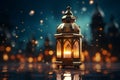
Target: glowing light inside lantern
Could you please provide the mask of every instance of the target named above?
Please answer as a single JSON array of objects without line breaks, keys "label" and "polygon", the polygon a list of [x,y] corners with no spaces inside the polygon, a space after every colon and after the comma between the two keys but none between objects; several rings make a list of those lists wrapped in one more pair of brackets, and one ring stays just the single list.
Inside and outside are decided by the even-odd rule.
[{"label": "glowing light inside lantern", "polygon": [[71,52],[69,51],[65,51],[64,54],[64,58],[71,58]]},{"label": "glowing light inside lantern", "polygon": [[71,46],[69,42],[70,41],[66,41],[66,43],[64,45],[64,58],[71,58]]},{"label": "glowing light inside lantern", "polygon": [[57,58],[61,58],[61,46],[60,42],[57,42]]}]

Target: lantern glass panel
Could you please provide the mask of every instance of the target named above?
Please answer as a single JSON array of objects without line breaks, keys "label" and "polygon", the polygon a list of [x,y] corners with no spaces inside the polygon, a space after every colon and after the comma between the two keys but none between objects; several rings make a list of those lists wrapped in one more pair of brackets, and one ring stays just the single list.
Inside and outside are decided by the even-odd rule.
[{"label": "lantern glass panel", "polygon": [[77,41],[76,40],[73,46],[73,57],[75,58],[79,58],[79,42]]},{"label": "lantern glass panel", "polygon": [[57,43],[57,58],[61,58],[61,44],[58,40]]},{"label": "lantern glass panel", "polygon": [[71,45],[69,41],[67,41],[69,40],[65,41],[64,46],[64,58],[71,58]]}]

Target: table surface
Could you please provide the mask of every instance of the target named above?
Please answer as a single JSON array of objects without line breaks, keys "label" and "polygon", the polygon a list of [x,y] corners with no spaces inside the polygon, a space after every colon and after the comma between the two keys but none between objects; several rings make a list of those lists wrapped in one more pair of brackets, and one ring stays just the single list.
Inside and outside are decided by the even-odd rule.
[{"label": "table surface", "polygon": [[0,80],[120,80],[120,63],[83,63],[80,67],[79,69],[75,69],[72,67],[67,67],[63,69],[61,66],[59,69],[56,67],[56,64],[48,63],[0,63]]}]

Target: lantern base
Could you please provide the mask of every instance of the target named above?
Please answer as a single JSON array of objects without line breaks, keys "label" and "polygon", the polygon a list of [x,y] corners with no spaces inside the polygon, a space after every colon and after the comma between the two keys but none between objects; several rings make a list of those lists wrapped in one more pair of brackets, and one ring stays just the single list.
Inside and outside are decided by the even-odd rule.
[{"label": "lantern base", "polygon": [[65,58],[63,59],[60,60],[60,59],[55,62],[59,69],[59,66],[62,66],[62,68],[77,68],[78,70],[79,66],[83,63],[79,61],[73,61],[73,59]]}]

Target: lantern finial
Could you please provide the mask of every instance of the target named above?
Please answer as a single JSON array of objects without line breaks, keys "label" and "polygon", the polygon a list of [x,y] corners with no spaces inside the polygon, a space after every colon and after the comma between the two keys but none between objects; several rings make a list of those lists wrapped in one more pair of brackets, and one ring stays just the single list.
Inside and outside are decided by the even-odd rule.
[{"label": "lantern finial", "polygon": [[68,6],[66,11],[65,14],[66,15],[73,15],[72,10],[71,12],[71,8],[72,7]]}]

